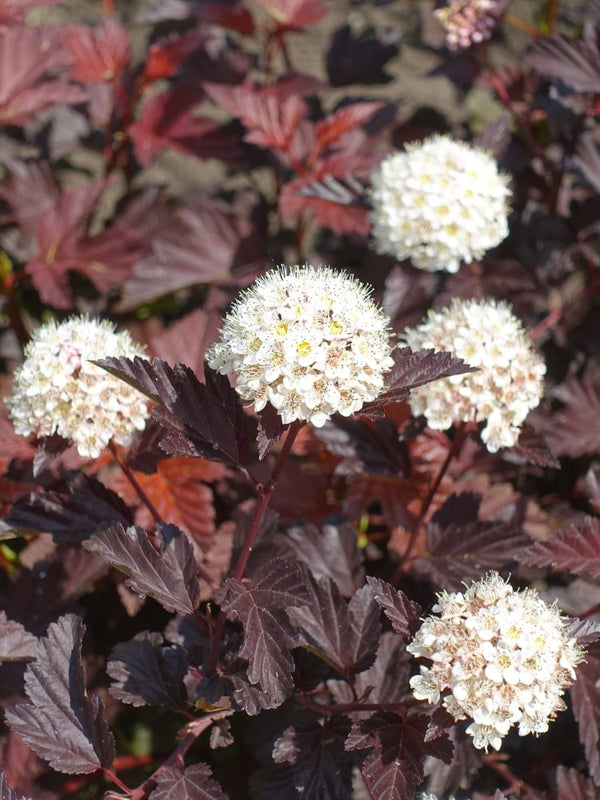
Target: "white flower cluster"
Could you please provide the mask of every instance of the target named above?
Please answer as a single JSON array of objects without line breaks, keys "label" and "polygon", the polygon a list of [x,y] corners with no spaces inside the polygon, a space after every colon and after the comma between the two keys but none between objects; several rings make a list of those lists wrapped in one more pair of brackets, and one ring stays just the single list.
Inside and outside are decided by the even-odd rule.
[{"label": "white flower cluster", "polygon": [[448,4],[442,8],[435,10],[434,14],[445,29],[447,46],[452,50],[468,47],[472,45],[489,39],[499,20],[500,14],[498,0],[451,0]]},{"label": "white flower cluster", "polygon": [[15,373],[13,393],[6,401],[16,432],[22,435],[36,434],[41,437],[56,434],[73,442],[82,457],[97,457],[112,438],[119,444],[128,444],[134,431],[144,429],[148,413],[147,401],[138,391],[91,362],[108,356],[126,356],[132,358],[143,353],[143,348],[135,343],[128,332],[117,332],[111,322],[90,320],[84,317],[73,317],[59,324],[54,321],[38,327],[25,349],[25,361]]},{"label": "white flower cluster", "polygon": [[517,593],[494,571],[461,593],[440,592],[434,610],[439,616],[427,616],[407,650],[415,656],[431,659],[432,667],[420,667],[420,674],[410,679],[415,698],[437,704],[442,696],[444,706],[455,720],[473,719],[467,730],[476,748],[500,748],[502,740],[513,725],[518,725],[519,736],[547,731],[549,722],[565,705],[561,697],[566,687],[572,684],[575,678],[574,668],[583,659],[583,650],[567,632],[567,622],[555,605],[549,607],[532,588]]},{"label": "white flower cluster", "polygon": [[415,415],[424,414],[431,428],[441,430],[449,429],[455,420],[486,421],[481,436],[489,452],[495,452],[502,447],[511,447],[516,443],[522,423],[531,409],[539,404],[543,391],[543,378],[546,370],[545,363],[533,348],[528,335],[507,304],[490,300],[468,300],[454,299],[450,306],[438,312],[432,311],[421,325],[405,331],[402,338],[413,349],[432,348],[438,351],[447,351],[464,360],[479,371],[435,381],[413,390],[410,397],[411,409]]},{"label": "white flower cluster", "polygon": [[368,288],[344,272],[307,266],[280,267],[264,275],[241,295],[226,318],[218,341],[207,352],[208,365],[223,374],[236,373],[236,390],[244,400],[252,402],[258,412],[269,402],[277,409],[284,424],[307,419],[318,428],[335,412],[347,416],[358,411],[364,403],[377,397],[384,385],[384,374],[393,364],[389,339],[389,320],[370,298]]},{"label": "white flower cluster", "polygon": [[371,176],[371,221],[376,252],[393,255],[399,260],[410,258],[415,267],[423,270],[457,272],[462,261],[469,262],[482,257],[484,252],[500,243],[508,235],[508,178],[499,172],[496,161],[484,151],[444,136],[437,135],[418,143],[407,145],[405,152],[393,154],[382,161]]}]

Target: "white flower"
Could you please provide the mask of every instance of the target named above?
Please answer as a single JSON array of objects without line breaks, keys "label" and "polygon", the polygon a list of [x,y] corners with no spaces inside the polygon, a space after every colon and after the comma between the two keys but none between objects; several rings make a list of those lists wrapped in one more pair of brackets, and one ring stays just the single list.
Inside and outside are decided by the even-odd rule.
[{"label": "white flower", "polygon": [[495,160],[484,151],[444,136],[437,135],[418,143],[408,145],[405,151],[388,156],[375,170],[371,177],[372,229],[376,252],[393,255],[399,260],[410,258],[416,268],[432,271],[441,270],[457,272],[462,261],[468,262],[481,258],[486,251],[500,243],[508,235],[508,178],[499,172]]},{"label": "white flower", "polygon": [[446,30],[446,43],[450,49],[455,50],[469,46],[489,39],[500,18],[506,4],[497,0],[449,0],[448,4],[442,8],[435,10],[434,14]]},{"label": "white flower", "polygon": [[128,332],[117,332],[111,322],[91,320],[84,317],[73,317],[62,323],[51,322],[39,327],[26,347],[23,365],[15,371],[13,393],[6,401],[16,432],[24,436],[34,433],[41,437],[56,434],[73,441],[80,455],[96,458],[112,439],[119,444],[128,444],[134,431],[144,429],[148,413],[147,401],[138,391],[91,362],[110,356],[126,356],[132,358],[143,353],[143,348],[135,343]]},{"label": "white flower", "polygon": [[538,405],[543,392],[543,379],[546,369],[544,362],[534,349],[526,332],[507,304],[490,300],[466,300],[454,299],[450,306],[439,312],[430,311],[426,321],[415,328],[405,330],[403,338],[412,349],[433,348],[437,351],[448,351],[464,360],[479,371],[432,382],[412,391],[410,399],[411,409],[415,415],[424,414],[431,429],[445,430],[456,420],[485,422],[481,437],[490,452],[495,452],[502,447],[512,447],[518,439],[520,427],[530,410]]},{"label": "white flower", "polygon": [[252,402],[258,412],[269,402],[276,408],[285,424],[298,420],[308,420],[319,428],[336,412],[348,416],[358,411],[365,402],[375,399],[383,389],[385,372],[393,365],[389,340],[389,320],[369,296],[371,290],[346,273],[307,265],[279,268],[264,275],[239,297],[224,322],[218,342],[209,349],[206,356],[209,366],[223,374],[236,373],[236,390],[244,400]]},{"label": "white flower", "polygon": [[440,593],[434,609],[439,616],[427,616],[407,650],[414,655],[431,659],[431,667],[420,666],[420,674],[410,681],[415,698],[435,704],[440,696],[448,712],[457,720],[470,718],[474,721],[466,728],[476,748],[500,748],[503,739],[513,725],[517,725],[520,736],[545,732],[558,711],[565,707],[562,698],[565,688],[573,683],[575,676],[574,668],[583,659],[583,650],[567,632],[567,623],[555,605],[548,606],[533,589],[515,592],[496,572],[491,572],[462,593]]}]

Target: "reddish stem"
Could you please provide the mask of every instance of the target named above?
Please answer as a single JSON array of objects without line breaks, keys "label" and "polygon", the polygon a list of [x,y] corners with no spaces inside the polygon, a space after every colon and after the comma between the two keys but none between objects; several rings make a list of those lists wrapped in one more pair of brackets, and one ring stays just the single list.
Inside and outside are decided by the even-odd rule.
[{"label": "reddish stem", "polygon": [[444,476],[451,462],[460,450],[466,436],[467,427],[465,422],[461,422],[455,434],[454,438],[436,478],[423,502],[420,512],[413,527],[408,545],[402,555],[392,578],[392,583],[397,584],[400,580],[403,574],[406,562],[407,562],[417,541],[418,535]]},{"label": "reddish stem", "polygon": [[109,444],[109,448],[116,462],[119,466],[134,489],[141,501],[148,509],[157,524],[164,524],[164,521],[146,493],[137,480],[128,464],[122,458],[112,439]]}]

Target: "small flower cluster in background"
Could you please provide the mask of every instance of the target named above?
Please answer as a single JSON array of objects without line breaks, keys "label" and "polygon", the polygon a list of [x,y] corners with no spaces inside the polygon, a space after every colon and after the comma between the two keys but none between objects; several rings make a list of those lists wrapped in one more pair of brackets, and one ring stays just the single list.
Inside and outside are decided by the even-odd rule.
[{"label": "small flower cluster in background", "polygon": [[369,297],[369,289],[347,274],[326,268],[292,266],[269,272],[239,298],[225,320],[219,341],[207,353],[208,365],[224,374],[235,373],[237,390],[242,398],[253,403],[256,411],[263,409],[268,402],[277,409],[284,424],[299,420],[308,420],[319,428],[336,412],[346,416],[355,413],[368,401],[376,398],[384,386],[384,375],[392,366],[388,318]]},{"label": "small flower cluster in background", "polygon": [[549,722],[565,705],[561,696],[575,678],[574,669],[583,657],[583,651],[567,630],[567,623],[556,606],[548,606],[532,588],[518,593],[495,572],[472,584],[464,593],[441,592],[433,609],[436,615],[427,616],[407,650],[415,656],[432,660],[431,667],[421,666],[419,675],[410,680],[415,698],[437,704],[439,700],[456,720],[473,719],[466,732],[472,736],[475,748],[500,748],[503,740],[513,725],[518,725],[519,736],[547,732]]},{"label": "small flower cluster in background", "polygon": [[423,270],[457,272],[461,263],[480,259],[486,251],[498,245],[508,234],[508,178],[500,172],[494,159],[484,151],[445,136],[434,136],[421,142],[408,145],[404,152],[395,153],[384,159],[372,175],[370,189],[372,234],[377,252],[392,255],[399,260],[410,259],[415,267]]},{"label": "small flower cluster in background", "polygon": [[450,0],[450,2],[435,11],[435,15],[446,31],[446,45],[453,50],[467,48],[474,44],[480,43],[489,39],[498,22],[506,3],[501,0]]},{"label": "small flower cluster in background", "polygon": [[143,356],[144,349],[134,342],[128,330],[117,332],[109,321],[75,317],[60,323],[52,321],[36,329],[24,351],[25,363],[15,372],[13,393],[6,401],[16,432],[25,436],[34,433],[39,437],[58,435],[73,442],[82,457],[97,457],[112,439],[119,444],[129,444],[134,431],[144,429],[148,415],[147,400],[136,390],[91,362],[110,356]]},{"label": "small flower cluster in background", "polygon": [[543,359],[538,355],[520,322],[505,303],[488,300],[484,301],[454,299],[450,306],[440,311],[430,311],[426,320],[417,327],[405,330],[403,338],[412,349],[431,348],[440,351],[448,351],[463,359],[478,370],[467,375],[453,376],[413,390],[410,401],[413,414],[424,414],[430,427],[441,430],[449,429],[455,420],[485,422],[482,433],[482,439],[490,452],[515,445],[521,426],[530,410],[538,405],[543,394],[543,378],[547,369]]}]

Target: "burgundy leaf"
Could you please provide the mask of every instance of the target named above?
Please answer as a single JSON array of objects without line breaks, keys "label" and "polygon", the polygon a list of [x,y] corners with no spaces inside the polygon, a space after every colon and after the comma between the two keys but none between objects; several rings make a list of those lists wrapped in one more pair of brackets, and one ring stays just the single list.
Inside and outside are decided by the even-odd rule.
[{"label": "burgundy leaf", "polygon": [[168,767],[161,771],[156,779],[157,787],[148,795],[151,800],[190,800],[228,800],[217,782],[213,779],[211,768],[205,763],[196,763],[186,768],[182,771],[175,767]]},{"label": "burgundy leaf", "polygon": [[584,375],[581,379],[573,377],[552,390],[552,396],[564,404],[564,408],[554,413],[548,418],[537,419],[536,425],[546,437],[550,448],[556,455],[565,455],[576,458],[587,453],[594,453],[600,451],[600,363],[591,360]]},{"label": "burgundy leaf", "polygon": [[348,797],[351,783],[351,760],[344,749],[344,742],[350,728],[347,718],[332,716],[327,721],[313,720],[291,726],[276,740],[273,749],[273,759],[280,767],[270,770],[271,782],[266,781],[263,789],[280,799],[282,785],[289,781],[290,789],[301,796],[331,800]]},{"label": "burgundy leaf", "polygon": [[245,140],[257,145],[287,151],[300,123],[307,115],[307,106],[302,96],[313,91],[318,85],[315,80],[299,76],[282,78],[273,86],[260,86],[250,81],[235,87],[205,83],[204,88],[213,101],[225,108],[234,116],[239,118],[248,129]]},{"label": "burgundy leaf", "polygon": [[233,133],[212,119],[195,115],[195,110],[203,95],[190,87],[178,87],[178,88],[153,96],[145,102],[139,117],[130,127],[129,131],[133,144],[136,157],[142,165],[146,166],[156,159],[165,148],[172,148],[182,153],[204,159],[217,158],[226,161],[235,161],[240,159],[243,153],[240,147],[239,140]]},{"label": "burgundy leaf", "polygon": [[596,44],[589,40],[577,40],[564,34],[554,34],[556,35],[539,38],[531,47],[526,57],[527,63],[542,74],[558,78],[577,91],[588,92],[600,92],[600,53]]},{"label": "burgundy leaf", "polygon": [[137,357],[133,360],[126,358],[110,358],[97,362],[108,371],[127,382],[158,403],[151,414],[166,431],[160,445],[170,455],[199,456],[237,466],[241,465],[248,446],[248,434],[245,415],[240,400],[227,378],[206,367],[205,374],[206,384],[201,384],[192,370],[182,364],[171,366],[159,358],[148,360]]},{"label": "burgundy leaf", "polygon": [[426,717],[414,718],[409,722],[398,715],[388,712],[380,712],[365,720],[355,723],[346,743],[346,750],[371,750],[362,763],[361,770],[371,796],[388,800],[413,800],[416,790],[424,778],[423,763],[426,756],[431,755],[446,761],[450,760],[452,751],[450,743],[446,738],[435,740],[429,743],[424,741],[428,723]]},{"label": "burgundy leaf", "polygon": [[19,25],[0,30],[0,125],[22,125],[34,114],[57,104],[67,105],[82,102],[86,99],[86,95],[80,88],[68,84],[57,78],[43,81],[44,75],[62,65],[65,59],[64,51],[61,44],[62,37],[58,29],[43,26],[29,27]]},{"label": "burgundy leaf", "polygon": [[503,451],[503,458],[508,461],[516,463],[525,463],[543,467],[560,468],[560,461],[555,457],[549,448],[546,441],[546,436],[540,432],[535,430],[531,425],[524,423],[521,429],[517,443],[511,448]]},{"label": "burgundy leaf", "polygon": [[381,608],[392,625],[393,629],[405,639],[411,638],[414,634],[418,625],[419,616],[421,612],[420,606],[408,598],[401,590],[397,590],[390,584],[380,579],[369,576],[367,580],[375,600]]},{"label": "burgundy leaf", "polygon": [[175,645],[164,645],[161,634],[145,632],[137,635],[131,641],[118,644],[114,647],[107,665],[107,673],[114,681],[109,690],[114,697],[134,706],[149,705],[182,711],[188,707],[187,693],[183,681],[187,671],[187,662],[182,648]]},{"label": "burgundy leaf", "polygon": [[379,101],[353,103],[342,107],[328,116],[323,120],[316,123],[317,144],[323,149],[327,148],[346,133],[369,122],[373,117],[385,104]]},{"label": "burgundy leaf", "polygon": [[557,769],[556,776],[557,800],[596,800],[597,796],[597,791],[592,781],[579,772],[575,769],[569,769],[561,765]]},{"label": "burgundy leaf", "polygon": [[375,400],[366,404],[360,413],[375,416],[381,416],[386,405],[402,402],[408,398],[410,390],[435,380],[455,375],[476,371],[462,360],[447,352],[436,352],[431,349],[425,349],[413,352],[410,347],[399,347],[391,353],[395,363],[390,372],[386,377],[386,390]]},{"label": "burgundy leaf", "polygon": [[127,575],[126,584],[135,592],[151,596],[167,610],[187,614],[194,613],[200,600],[200,591],[192,545],[185,533],[173,525],[160,524],[152,536],[137,526],[114,525],[96,534],[83,545],[106,562],[116,567]]},{"label": "burgundy leaf", "polygon": [[324,442],[331,453],[343,459],[335,468],[336,474],[348,476],[368,474],[386,476],[405,477],[409,474],[411,466],[409,452],[406,443],[401,441],[395,424],[390,420],[376,420],[372,425],[356,419],[335,416],[331,422],[315,432],[318,438]]},{"label": "burgundy leaf", "polygon": [[258,414],[258,421],[257,440],[259,459],[263,460],[276,442],[280,440],[284,433],[288,430],[289,426],[284,424],[278,411],[268,402],[267,405]]},{"label": "burgundy leaf", "polygon": [[280,33],[287,31],[300,31],[320,22],[326,13],[320,0],[257,0],[257,4],[267,11],[272,18]]},{"label": "burgundy leaf", "polygon": [[592,132],[587,131],[578,138],[573,162],[581,171],[585,179],[597,192],[600,191],[600,149],[596,140]]},{"label": "burgundy leaf", "polygon": [[251,35],[255,29],[253,17],[244,0],[219,0],[215,2],[205,1],[192,4],[192,13],[202,22],[229,28],[243,35]]},{"label": "burgundy leaf", "polygon": [[144,69],[145,78],[150,81],[173,77],[181,63],[197,50],[203,48],[208,38],[198,33],[191,33],[183,36],[177,36],[152,43],[149,48]]},{"label": "burgundy leaf", "polygon": [[244,639],[239,655],[248,661],[248,677],[252,685],[258,683],[273,703],[281,704],[292,689],[293,660],[290,651],[297,643],[297,632],[291,627],[288,611],[307,602],[306,574],[297,564],[277,558],[267,564],[251,585],[229,577],[215,595],[228,619],[240,621],[244,629]]},{"label": "burgundy leaf", "polygon": [[428,556],[424,557],[420,556],[415,560],[415,570],[428,576],[434,585],[452,591],[460,590],[465,581],[473,581],[478,579],[487,571],[491,569],[501,570],[509,565],[530,542],[529,537],[518,529],[515,524],[502,521],[478,521],[455,523],[442,526],[435,518],[427,527],[426,544]]},{"label": "burgundy leaf", "polygon": [[95,30],[83,25],[70,26],[65,42],[65,46],[70,56],[69,72],[72,79],[78,82],[92,84],[117,81],[131,58],[131,48],[129,35],[123,25],[113,16],[104,19],[101,25]]},{"label": "burgundy leaf", "polygon": [[596,785],[600,784],[600,687],[598,683],[598,676],[600,672],[600,643],[596,643],[587,649],[585,661],[576,668],[577,680],[570,690],[574,715],[579,727],[579,737],[585,751],[588,769],[591,777]]},{"label": "burgundy leaf", "polygon": [[33,636],[20,624],[7,618],[5,611],[0,610],[0,662],[15,661],[27,661],[32,660],[35,656],[37,639]]},{"label": "burgundy leaf", "polygon": [[334,32],[327,54],[327,72],[331,86],[338,87],[356,83],[364,85],[385,84],[393,78],[384,72],[385,65],[399,53],[398,45],[401,34],[398,29],[386,27],[378,30],[371,28],[357,30],[355,26],[345,25]]},{"label": "burgundy leaf", "polygon": [[600,519],[593,517],[586,517],[582,523],[572,525],[566,529],[554,533],[548,541],[538,541],[521,552],[518,556],[519,562],[529,566],[550,567],[555,571],[562,571],[588,577],[594,580],[600,580]]},{"label": "burgundy leaf", "polygon": [[295,525],[289,528],[285,533],[276,536],[274,542],[278,552],[284,557],[288,556],[306,563],[315,578],[328,577],[333,580],[342,596],[351,597],[358,588],[364,584],[363,554],[358,545],[358,533],[355,527],[348,523],[335,524],[331,522],[323,525],[321,529],[309,524]]},{"label": "burgundy leaf", "polygon": [[290,615],[300,632],[300,643],[339,672],[346,675],[357,673],[369,667],[375,659],[381,629],[378,621],[379,610],[368,587],[364,586],[356,592],[349,604],[341,597],[335,584],[330,578],[311,581],[311,601],[309,605],[291,609]]},{"label": "burgundy leaf", "polygon": [[99,768],[111,768],[115,753],[114,739],[104,719],[102,702],[97,695],[88,696],[85,686],[84,670],[81,660],[81,645],[85,628],[79,617],[69,614],[49,626],[47,637],[39,640],[35,661],[27,667],[25,674],[25,689],[30,702],[16,705],[6,710],[6,720],[13,731],[19,734],[34,752],[49,763],[57,771],[77,774],[94,772]]},{"label": "burgundy leaf", "polygon": [[115,493],[106,487],[95,478],[80,472],[68,476],[66,492],[47,491],[31,493],[15,503],[5,521],[7,525],[19,530],[30,530],[52,533],[57,543],[66,543],[80,541],[90,536],[101,526],[114,523],[131,524],[132,520],[131,511]]}]

